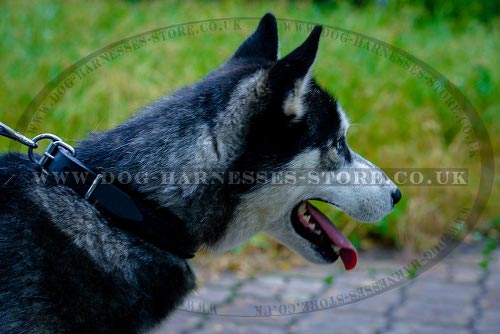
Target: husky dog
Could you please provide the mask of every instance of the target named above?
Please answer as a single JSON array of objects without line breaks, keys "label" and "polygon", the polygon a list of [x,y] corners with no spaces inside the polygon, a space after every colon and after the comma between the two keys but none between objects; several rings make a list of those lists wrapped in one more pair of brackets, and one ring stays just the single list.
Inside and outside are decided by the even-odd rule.
[{"label": "husky dog", "polygon": [[[276,18],[266,13],[255,31],[224,64],[201,80],[151,104],[119,127],[89,136],[76,147],[77,158],[92,169],[113,174],[148,175],[149,182],[140,182],[134,179],[126,186],[129,193],[148,202],[157,210],[169,210],[181,220],[192,249],[203,247],[217,251],[227,250],[258,232],[264,231],[311,262],[326,264],[333,263],[340,257],[347,269],[355,267],[357,255],[349,240],[308,200],[315,199],[327,202],[357,220],[370,222],[379,220],[390,212],[401,196],[396,186],[375,166],[352,151],[346,143],[345,134],[350,125],[338,102],[318,85],[311,75],[322,27],[315,27],[303,44],[285,57],[278,60],[278,39]],[[152,243],[110,222],[96,207],[69,187],[51,181],[41,182],[35,177],[36,164],[20,153],[0,156],[0,333],[142,333],[154,330],[195,286],[195,278],[185,257]],[[312,171],[342,171],[351,168],[376,170],[386,181],[375,185],[289,184],[221,182],[173,183],[157,181],[166,171],[193,170],[213,170],[226,172],[303,170]]]}]

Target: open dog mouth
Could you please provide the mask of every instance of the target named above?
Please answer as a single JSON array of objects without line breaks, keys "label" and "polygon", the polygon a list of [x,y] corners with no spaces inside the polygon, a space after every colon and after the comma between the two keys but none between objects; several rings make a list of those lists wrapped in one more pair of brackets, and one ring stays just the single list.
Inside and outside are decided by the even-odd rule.
[{"label": "open dog mouth", "polygon": [[335,226],[331,220],[327,217],[308,200],[298,204],[292,212],[291,219],[292,225],[297,233],[311,243],[322,256],[329,261],[334,262],[340,257],[346,270],[354,269],[357,263],[357,251],[344,234]]}]

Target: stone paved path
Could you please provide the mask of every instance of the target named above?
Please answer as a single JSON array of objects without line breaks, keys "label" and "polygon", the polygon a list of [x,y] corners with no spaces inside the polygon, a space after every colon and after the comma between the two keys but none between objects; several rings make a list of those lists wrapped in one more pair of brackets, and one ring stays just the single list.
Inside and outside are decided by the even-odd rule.
[{"label": "stone paved path", "polygon": [[[361,254],[358,266],[353,272],[344,272],[338,264],[326,267],[312,266],[282,273],[274,273],[251,278],[243,278],[227,274],[211,281],[204,282],[199,291],[188,299],[182,309],[173,314],[165,334],[172,333],[200,334],[209,333],[293,334],[298,333],[347,333],[436,334],[500,334],[500,250],[494,251],[487,269],[480,268],[479,264],[483,259],[480,245],[461,245],[450,255],[427,271],[401,286],[361,301],[333,308],[328,308],[343,299],[357,298],[379,287],[381,282],[386,282],[405,262],[394,260],[394,256],[375,254]],[[305,313],[296,314],[302,311],[313,311]]]}]

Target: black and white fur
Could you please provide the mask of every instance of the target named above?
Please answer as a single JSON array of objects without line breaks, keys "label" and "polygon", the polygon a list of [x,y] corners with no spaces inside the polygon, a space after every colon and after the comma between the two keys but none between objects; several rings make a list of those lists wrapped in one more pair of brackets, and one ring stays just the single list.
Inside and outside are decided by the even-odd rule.
[{"label": "black and white fur", "polygon": [[[276,19],[269,13],[262,19],[257,29],[223,65],[198,82],[154,102],[119,127],[90,136],[76,148],[78,158],[94,169],[114,173],[146,174],[152,179],[163,171],[199,169],[226,171],[260,170],[275,171],[292,168],[332,170],[354,167],[377,168],[348,148],[345,137],[349,124],[338,102],[317,85],[311,75],[322,28],[316,27],[304,43],[286,57],[278,60],[278,40]],[[154,332],[168,315],[195,286],[195,279],[187,261],[110,225],[92,205],[68,188],[50,181],[40,184],[33,175],[34,166],[25,155],[6,154],[0,160],[0,333],[139,333]],[[335,260],[324,256],[309,242],[296,233],[291,225],[290,214],[298,202],[312,198],[324,199],[359,221],[377,221],[392,211],[395,186],[392,182],[377,186],[293,186],[206,184],[167,185],[161,182],[131,182],[129,191],[177,214],[185,223],[194,244],[218,251],[227,250],[260,231],[265,231],[313,263],[329,263]]]}]

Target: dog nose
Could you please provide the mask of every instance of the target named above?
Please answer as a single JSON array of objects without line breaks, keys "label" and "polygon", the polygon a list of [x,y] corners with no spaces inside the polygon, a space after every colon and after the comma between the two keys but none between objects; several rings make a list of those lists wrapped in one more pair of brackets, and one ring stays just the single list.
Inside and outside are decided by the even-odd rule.
[{"label": "dog nose", "polygon": [[402,195],[399,189],[394,190],[391,194],[393,205],[396,205],[400,200],[402,196]]}]

